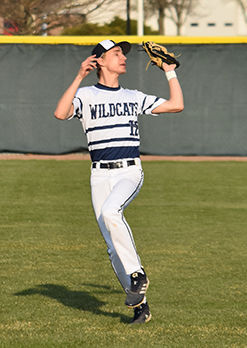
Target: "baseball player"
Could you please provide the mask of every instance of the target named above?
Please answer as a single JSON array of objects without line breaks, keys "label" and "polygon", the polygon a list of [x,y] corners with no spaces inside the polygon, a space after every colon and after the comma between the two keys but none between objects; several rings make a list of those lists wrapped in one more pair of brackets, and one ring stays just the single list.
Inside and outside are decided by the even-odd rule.
[{"label": "baseball player", "polygon": [[[138,194],[143,183],[143,172],[140,159],[139,146],[138,115],[156,115],[164,113],[175,113],[183,110],[183,94],[175,72],[175,64],[170,65],[163,63],[162,67],[168,80],[170,92],[170,96],[167,100],[160,97],[145,94],[140,91],[122,88],[119,84],[119,76],[126,73],[126,54],[131,50],[131,43],[124,41],[117,43],[111,40],[104,40],[97,44],[92,51],[92,55],[83,61],[75,78],[58,102],[55,112],[55,117],[59,119],[69,119],[76,117],[81,121],[83,129],[87,137],[88,147],[92,162],[91,171],[91,198],[97,222],[106,244],[110,260],[115,273],[126,294],[125,304],[130,308],[134,308],[134,316],[131,323],[146,323],[152,318],[146,296],[149,281],[137,252],[131,229],[124,216],[124,210]],[[93,70],[97,70],[98,80],[97,85],[80,87],[87,75]]]}]

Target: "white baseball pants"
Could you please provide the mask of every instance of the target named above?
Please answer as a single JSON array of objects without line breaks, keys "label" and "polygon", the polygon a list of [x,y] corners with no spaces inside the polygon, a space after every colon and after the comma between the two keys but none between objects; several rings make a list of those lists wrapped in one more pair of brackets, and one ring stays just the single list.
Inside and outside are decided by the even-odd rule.
[{"label": "white baseball pants", "polygon": [[91,190],[92,202],[95,214],[100,230],[107,245],[107,250],[113,268],[124,290],[129,289],[130,285],[130,274],[141,268],[141,262],[137,252],[131,229],[125,219],[123,214],[124,210],[132,200],[136,197],[140,190],[143,183],[144,176],[140,160],[138,157],[135,165],[127,167],[127,161],[123,159],[124,167],[122,168],[111,169],[91,168]]}]

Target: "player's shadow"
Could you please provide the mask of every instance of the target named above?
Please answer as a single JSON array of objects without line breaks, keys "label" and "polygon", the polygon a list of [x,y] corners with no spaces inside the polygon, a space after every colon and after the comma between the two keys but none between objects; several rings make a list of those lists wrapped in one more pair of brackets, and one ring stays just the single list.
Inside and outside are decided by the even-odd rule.
[{"label": "player's shadow", "polygon": [[[107,303],[100,300],[90,291],[90,293],[86,291],[73,291],[62,285],[48,284],[41,284],[34,287],[18,292],[13,295],[18,296],[31,296],[36,294],[48,297],[57,301],[65,306],[73,308],[82,311],[87,311],[92,313],[96,315],[103,315],[109,317],[120,318],[120,322],[127,323],[130,321],[128,317],[120,313],[114,312],[106,312],[100,308]],[[98,289],[102,289],[107,292],[112,293],[111,288],[107,286],[103,286],[92,284],[85,284],[83,285],[94,287]]]}]

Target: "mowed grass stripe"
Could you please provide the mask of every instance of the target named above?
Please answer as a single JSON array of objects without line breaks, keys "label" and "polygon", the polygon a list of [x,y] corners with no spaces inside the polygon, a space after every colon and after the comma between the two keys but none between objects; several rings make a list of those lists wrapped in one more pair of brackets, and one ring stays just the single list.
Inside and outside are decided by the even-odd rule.
[{"label": "mowed grass stripe", "polygon": [[0,347],[109,347],[142,347],[247,347],[247,295],[246,276],[247,254],[246,248],[247,196],[246,178],[247,162],[143,162],[145,176],[144,185],[139,195],[126,210],[125,215],[133,231],[137,248],[150,279],[148,298],[153,318],[148,324],[132,327],[129,322],[133,314],[124,304],[125,297],[109,263],[106,248],[97,226],[91,204],[89,179],[90,173],[90,161],[26,161],[0,161],[0,234],[1,290]]}]

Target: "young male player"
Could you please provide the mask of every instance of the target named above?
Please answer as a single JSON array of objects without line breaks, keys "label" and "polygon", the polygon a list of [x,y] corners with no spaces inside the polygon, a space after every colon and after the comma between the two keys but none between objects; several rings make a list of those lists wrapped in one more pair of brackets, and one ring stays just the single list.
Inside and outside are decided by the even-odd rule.
[{"label": "young male player", "polygon": [[[144,114],[176,113],[183,110],[183,94],[175,72],[175,65],[170,65],[163,63],[162,67],[168,80],[170,92],[170,96],[168,100],[151,95],[147,95],[139,91],[122,88],[119,84],[119,75],[126,73],[126,55],[131,49],[131,44],[125,41],[117,43],[111,40],[104,40],[95,46],[90,56],[82,62],[78,73],[73,81],[59,101],[54,115],[59,119],[79,118],[87,137],[88,147],[92,161],[91,178],[91,194],[94,211],[101,232],[107,245],[107,249],[112,266],[126,294],[125,304],[130,308],[134,308],[134,317],[131,323],[145,323],[152,318],[146,298],[146,293],[149,282],[138,255],[131,230],[123,214],[125,208],[137,195],[143,183],[143,173],[140,159],[139,148],[138,116]],[[78,88],[89,73],[96,69],[99,79],[97,85]]]}]

